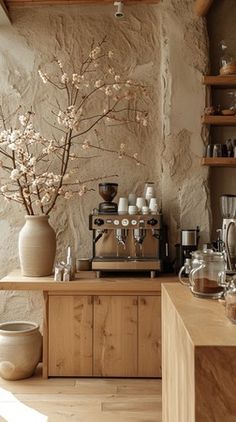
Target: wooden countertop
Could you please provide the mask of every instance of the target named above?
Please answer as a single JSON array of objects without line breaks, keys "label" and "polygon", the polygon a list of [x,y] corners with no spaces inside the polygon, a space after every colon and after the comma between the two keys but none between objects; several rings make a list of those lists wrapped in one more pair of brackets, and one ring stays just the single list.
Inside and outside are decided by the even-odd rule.
[{"label": "wooden countertop", "polygon": [[52,276],[46,277],[23,277],[20,272],[20,270],[15,270],[0,280],[0,290],[31,290],[54,291],[79,291],[89,293],[110,291],[115,292],[128,292],[133,293],[154,292],[161,292],[161,283],[176,282],[178,278],[174,275],[161,275],[154,279],[139,276],[135,277],[113,277],[95,278],[94,272],[82,272],[77,274],[75,280],[68,282],[55,282]]},{"label": "wooden countertop", "polygon": [[168,295],[184,325],[186,330],[188,333],[194,346],[236,346],[236,327],[225,315],[225,309],[223,305],[216,300],[206,299],[202,299],[194,297],[188,288],[178,283],[167,284],[163,284],[162,287]]}]

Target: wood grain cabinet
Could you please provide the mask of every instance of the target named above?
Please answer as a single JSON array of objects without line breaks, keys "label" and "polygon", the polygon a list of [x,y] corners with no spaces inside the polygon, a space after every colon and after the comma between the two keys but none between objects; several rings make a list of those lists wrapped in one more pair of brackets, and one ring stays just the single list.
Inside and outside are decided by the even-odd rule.
[{"label": "wood grain cabinet", "polygon": [[55,376],[138,377],[161,377],[161,325],[160,321],[161,311],[160,296],[113,295],[83,296],[75,295],[56,295],[49,296],[48,328],[49,332],[48,355],[48,376]]},{"label": "wood grain cabinet", "polygon": [[92,376],[92,352],[93,350],[92,337],[93,313],[92,296],[82,296],[75,295],[71,296],[49,296],[49,309],[48,320],[49,332],[48,371],[50,376]]}]

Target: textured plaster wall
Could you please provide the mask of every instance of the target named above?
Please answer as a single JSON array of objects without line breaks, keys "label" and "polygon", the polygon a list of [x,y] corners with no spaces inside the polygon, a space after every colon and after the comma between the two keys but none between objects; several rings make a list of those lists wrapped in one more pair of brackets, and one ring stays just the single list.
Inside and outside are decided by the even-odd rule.
[{"label": "textured plaster wall", "polygon": [[[151,88],[146,106],[150,109],[150,124],[147,130],[139,130],[121,127],[117,131],[113,128],[102,128],[107,142],[113,139],[117,145],[125,141],[139,153],[147,164],[145,167],[136,167],[134,163],[117,160],[112,157],[103,157],[92,162],[83,163],[82,175],[96,175],[118,173],[119,191],[122,195],[134,190],[141,195],[145,179],[156,181],[157,195],[162,198],[164,216],[169,227],[172,255],[174,255],[174,245],[177,240],[177,231],[179,227],[192,228],[199,224],[202,230],[202,240],[208,239],[209,221],[207,179],[207,171],[199,166],[199,159],[202,154],[203,142],[201,131],[200,116],[204,100],[204,92],[201,86],[201,74],[207,69],[207,40],[204,21],[193,16],[192,9],[192,0],[166,1],[155,6],[127,7],[125,19],[117,21],[113,16],[114,10],[109,6],[103,8],[98,6],[65,7],[22,9],[13,12],[13,27],[0,28],[0,89],[3,104],[15,105],[21,103],[32,105],[40,117],[37,123],[46,131],[50,131],[43,119],[44,114],[50,115],[50,108],[48,102],[53,94],[38,81],[37,70],[40,65],[51,60],[54,53],[64,62],[72,60],[75,66],[83,48],[88,49],[92,38],[100,39],[107,34],[109,46],[116,52],[118,70],[124,67],[130,77],[142,80]],[[73,244],[77,256],[86,256],[91,254],[91,236],[87,228],[88,214],[100,200],[96,193],[87,195],[83,200],[75,199],[69,202],[60,203],[50,221],[57,231],[58,247],[58,256],[62,257],[68,241]],[[17,206],[0,201],[0,232],[1,263],[0,274],[3,275],[18,265],[17,250],[17,241],[18,233],[24,221],[24,211],[20,212]],[[41,295],[33,293],[2,292],[0,304],[0,320],[31,319],[41,322]]]}]

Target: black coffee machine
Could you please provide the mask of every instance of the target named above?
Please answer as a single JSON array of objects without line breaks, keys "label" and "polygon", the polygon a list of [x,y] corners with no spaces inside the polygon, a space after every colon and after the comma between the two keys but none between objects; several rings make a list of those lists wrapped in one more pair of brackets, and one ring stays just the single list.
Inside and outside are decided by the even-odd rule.
[{"label": "black coffee machine", "polygon": [[181,230],[180,235],[180,243],[175,245],[176,247],[176,253],[175,270],[177,274],[181,268],[184,264],[186,259],[191,259],[191,252],[192,252],[198,249],[199,238],[200,238],[199,234],[200,230],[198,226],[197,225],[196,229],[191,229]]}]

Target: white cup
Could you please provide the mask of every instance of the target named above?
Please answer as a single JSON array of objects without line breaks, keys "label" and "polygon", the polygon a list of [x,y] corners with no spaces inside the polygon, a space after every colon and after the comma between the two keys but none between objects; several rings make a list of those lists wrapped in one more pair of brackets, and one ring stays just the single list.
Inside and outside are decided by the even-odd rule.
[{"label": "white cup", "polygon": [[141,211],[143,206],[146,206],[146,202],[145,198],[141,197],[138,197],[136,201],[136,205],[139,211]]},{"label": "white cup", "polygon": [[153,198],[155,197],[151,198],[149,203],[149,207],[151,210],[152,206],[153,206],[157,204],[157,198]]},{"label": "white cup", "polygon": [[154,204],[150,210],[151,214],[157,214],[158,212],[158,204]]},{"label": "white cup", "polygon": [[136,205],[129,205],[128,209],[128,213],[131,215],[133,215],[137,214],[138,210]]},{"label": "white cup", "polygon": [[135,193],[130,193],[128,196],[128,204],[132,206],[135,206],[136,205],[136,201],[137,197]]},{"label": "white cup", "polygon": [[156,214],[158,211],[158,207],[157,198],[151,198],[149,204],[149,208],[152,214]]},{"label": "white cup", "polygon": [[147,215],[145,214],[149,214],[149,207],[147,206],[142,206],[142,214]]},{"label": "white cup", "polygon": [[122,197],[119,199],[118,208],[118,214],[122,215],[127,213],[128,211],[128,199],[126,197]]},{"label": "white cup", "polygon": [[149,193],[148,195],[147,193],[145,197],[147,202],[149,203],[152,198],[154,197],[154,193]]},{"label": "white cup", "polygon": [[150,195],[150,193],[153,197],[154,195],[154,187],[152,186],[147,186],[146,191],[146,195]]}]

